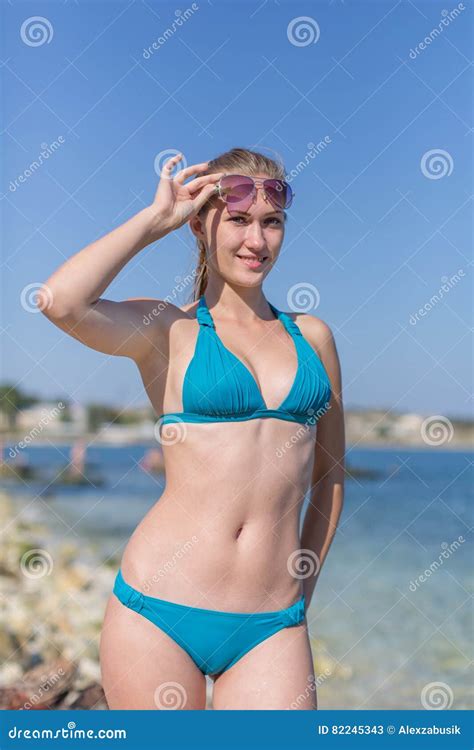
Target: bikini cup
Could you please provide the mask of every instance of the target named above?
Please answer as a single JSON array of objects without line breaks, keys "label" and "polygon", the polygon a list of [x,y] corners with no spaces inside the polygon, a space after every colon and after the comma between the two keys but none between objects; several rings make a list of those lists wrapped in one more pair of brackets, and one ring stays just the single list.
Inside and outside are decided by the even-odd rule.
[{"label": "bikini cup", "polygon": [[311,345],[303,336],[297,324],[287,315],[268,303],[274,314],[282,323],[293,341],[296,351],[298,364],[295,378],[288,394],[276,409],[268,409],[255,379],[245,364],[222,343],[216,331],[213,320],[204,296],[200,297],[196,313],[199,327],[194,354],[188,366],[184,377],[182,395],[183,411],[163,414],[160,419],[162,424],[184,421],[194,423],[240,421],[270,417],[301,423],[313,423],[327,410],[331,394],[330,382],[323,364]]}]

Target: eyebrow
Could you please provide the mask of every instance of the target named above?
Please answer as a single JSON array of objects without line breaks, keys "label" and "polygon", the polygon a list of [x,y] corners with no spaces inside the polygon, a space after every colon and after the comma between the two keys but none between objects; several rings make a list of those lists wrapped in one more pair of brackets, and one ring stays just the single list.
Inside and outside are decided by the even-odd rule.
[{"label": "eyebrow", "polygon": [[[262,218],[266,218],[276,215],[274,214],[283,215],[285,219],[287,216],[286,212],[282,209],[275,209],[275,210],[268,213],[263,216]],[[234,210],[231,212],[235,215],[236,214],[241,214],[245,216],[250,216],[252,215],[248,212],[238,210]]]}]

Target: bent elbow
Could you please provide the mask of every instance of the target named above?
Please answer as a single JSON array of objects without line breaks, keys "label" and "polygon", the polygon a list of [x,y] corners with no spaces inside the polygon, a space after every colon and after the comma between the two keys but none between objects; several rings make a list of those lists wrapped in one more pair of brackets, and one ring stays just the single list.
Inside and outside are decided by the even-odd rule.
[{"label": "bent elbow", "polygon": [[52,287],[45,284],[36,292],[36,307],[41,312],[49,319],[54,322],[65,322],[73,317],[73,311],[71,306],[63,297],[56,294]]}]

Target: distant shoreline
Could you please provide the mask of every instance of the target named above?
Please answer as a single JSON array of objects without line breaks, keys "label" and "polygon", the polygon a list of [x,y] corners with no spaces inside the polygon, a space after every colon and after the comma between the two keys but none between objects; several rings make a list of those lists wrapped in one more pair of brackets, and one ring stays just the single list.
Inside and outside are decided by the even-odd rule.
[{"label": "distant shoreline", "polygon": [[[19,448],[20,452],[33,447],[51,447],[55,445],[71,446],[79,439],[85,440],[89,448],[101,447],[118,448],[129,446],[140,446],[146,448],[161,448],[157,440],[143,439],[109,440],[98,438],[96,433],[87,434],[76,436],[52,435],[47,439],[36,439],[23,448]],[[381,450],[418,450],[426,452],[439,451],[461,451],[474,452],[474,444],[468,440],[453,440],[439,445],[427,445],[421,440],[416,442],[406,441],[393,442],[380,440],[376,441],[356,441],[352,443],[347,441],[346,450],[358,449]],[[7,453],[9,445],[17,445],[25,439],[25,434],[5,434],[0,434],[0,439],[4,444],[4,449]]]}]

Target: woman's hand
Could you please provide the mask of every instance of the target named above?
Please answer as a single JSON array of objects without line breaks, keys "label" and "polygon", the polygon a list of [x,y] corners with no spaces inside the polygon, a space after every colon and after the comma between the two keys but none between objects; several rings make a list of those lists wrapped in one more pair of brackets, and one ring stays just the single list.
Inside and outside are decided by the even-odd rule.
[{"label": "woman's hand", "polygon": [[223,173],[215,173],[196,178],[184,185],[185,179],[208,168],[208,162],[190,166],[181,170],[172,178],[171,173],[172,169],[182,159],[182,154],[178,154],[166,161],[161,171],[160,180],[154,200],[150,207],[154,225],[156,229],[155,233],[157,237],[177,229],[196,214],[214,192],[216,184]]}]

